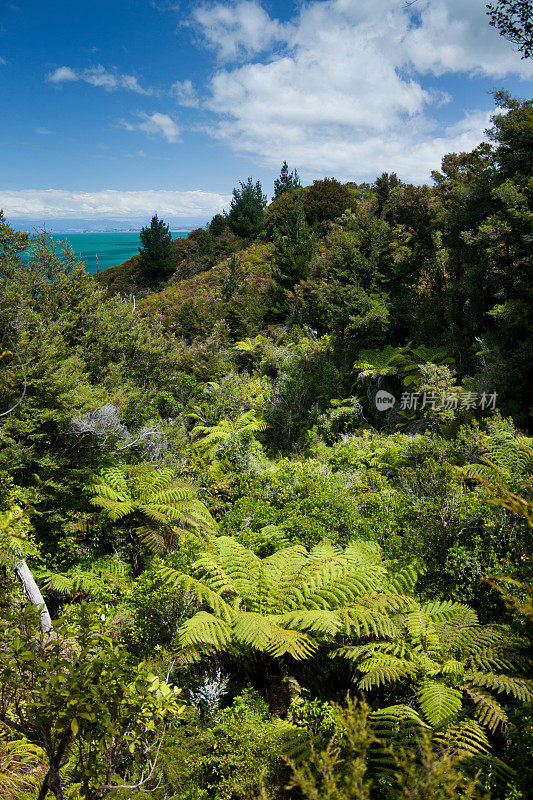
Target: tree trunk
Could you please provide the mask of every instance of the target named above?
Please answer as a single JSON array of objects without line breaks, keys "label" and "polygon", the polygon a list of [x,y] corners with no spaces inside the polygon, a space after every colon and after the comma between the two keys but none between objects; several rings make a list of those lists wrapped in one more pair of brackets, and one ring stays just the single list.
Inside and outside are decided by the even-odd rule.
[{"label": "tree trunk", "polygon": [[23,590],[29,601],[34,607],[38,608],[40,615],[40,627],[43,634],[50,633],[53,628],[51,618],[44,599],[30,570],[27,564],[23,558],[19,555],[19,560],[15,569],[16,574],[22,585]]}]

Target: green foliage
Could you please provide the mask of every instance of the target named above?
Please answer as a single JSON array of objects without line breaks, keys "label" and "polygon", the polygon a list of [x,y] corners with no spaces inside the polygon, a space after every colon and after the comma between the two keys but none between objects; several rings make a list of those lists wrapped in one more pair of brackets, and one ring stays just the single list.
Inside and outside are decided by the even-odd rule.
[{"label": "green foliage", "polygon": [[141,271],[148,281],[159,281],[166,278],[174,271],[175,267],[173,256],[172,239],[169,227],[155,214],[152,218],[150,226],[143,227],[140,232],[140,239],[141,245],[139,249]]},{"label": "green foliage", "polygon": [[252,797],[257,797],[261,784],[265,782],[272,788],[272,798],[285,797],[284,787],[288,778],[288,770],[283,759],[286,748],[286,728],[270,716],[266,704],[258,694],[249,688],[245,688],[234,700],[232,704],[213,719],[203,724],[194,719],[173,734],[163,756],[163,773],[172,790],[174,797],[193,800],[247,800]]},{"label": "green foliage", "polygon": [[43,771],[43,753],[40,748],[32,744],[26,738],[14,738],[3,728],[0,732],[0,795],[11,800],[36,800]]},{"label": "green foliage", "polygon": [[266,198],[263,194],[260,182],[253,183],[253,179],[249,177],[246,183],[240,181],[240,189],[234,188],[230,210],[227,215],[227,221],[230,228],[237,236],[253,240],[260,233],[263,223]]},{"label": "green foliage", "polygon": [[162,579],[169,584],[193,593],[210,608],[209,612],[202,610],[181,626],[178,639],[181,647],[194,653],[200,650],[224,650],[234,645],[267,653],[277,658],[287,654],[298,660],[308,658],[315,652],[321,638],[331,639],[338,634],[385,635],[393,633],[388,611],[411,601],[387,592],[387,570],[380,562],[380,550],[370,543],[354,542],[344,551],[323,544],[308,553],[301,545],[283,549],[262,560],[230,537],[220,537],[214,540],[213,550],[202,555],[193,568],[193,576],[168,568],[161,569]]},{"label": "green foliage", "polygon": [[107,794],[115,785],[144,783],[136,769],[151,771],[154,753],[165,734],[168,718],[180,716],[183,708],[178,699],[180,690],[163,682],[143,664],[136,664],[117,648],[92,609],[81,607],[75,627],[60,634],[46,640],[39,639],[35,629],[35,615],[31,609],[3,629],[4,655],[0,668],[1,703],[0,718],[4,724],[41,747],[45,754],[48,771],[42,778],[41,798],[51,791],[58,799],[63,797],[64,780],[61,772],[70,756],[73,761],[73,775],[82,797],[87,799]]},{"label": "green foliage", "polygon": [[8,479],[4,479],[0,484],[2,495],[0,499],[0,567],[11,569],[21,557],[36,556],[37,549],[29,534],[30,530],[30,520],[25,508],[28,499],[23,492]]},{"label": "green foliage", "polygon": [[[402,615],[396,620],[397,628],[390,641],[343,647],[339,652],[353,662],[358,672],[364,674],[357,685],[364,690],[390,685],[415,684],[416,698],[423,719],[434,729],[441,732],[442,741],[476,752],[487,752],[488,741],[480,725],[493,732],[507,724],[507,716],[503,706],[493,697],[493,692],[506,694],[524,702],[533,698],[533,683],[520,675],[528,669],[524,660],[526,643],[518,641],[506,628],[494,625],[480,625],[474,611],[463,604],[448,602],[429,602]],[[464,719],[465,711],[473,717],[460,731],[456,724]]]},{"label": "green foliage", "polygon": [[283,194],[291,191],[301,186],[297,171],[289,172],[288,163],[284,161],[278,178],[274,182],[274,200]]},{"label": "green foliage", "polygon": [[273,277],[275,282],[275,288],[273,294],[273,304],[277,313],[285,313],[291,307],[287,293],[292,291],[295,285],[308,276],[310,263],[316,247],[316,235],[306,222],[303,204],[299,193],[290,212],[285,221],[284,235],[275,228],[273,236],[275,248]]},{"label": "green foliage", "polygon": [[[304,188],[284,164],[268,209],[259,183],[241,183],[228,214],[170,244],[172,275],[162,290],[142,278],[141,255],[95,278],[88,275],[67,246],[59,255],[49,237],[18,234],[0,217],[0,605],[7,632],[3,639],[4,713],[8,723],[47,722],[49,753],[26,750],[21,730],[0,742],[0,795],[21,791],[36,800],[50,762],[49,787],[62,800],[99,800],[108,790],[113,795],[195,798],[315,797],[430,798],[474,797],[476,782],[499,800],[524,800],[528,793],[530,666],[523,651],[531,629],[531,382],[532,104],[500,92],[487,141],[469,153],[448,154],[430,186],[412,186],[385,172],[371,185],[342,184],[329,178]],[[24,612],[13,568],[25,556],[44,591],[51,616],[62,616],[62,631],[42,640]],[[179,675],[192,705],[174,720],[148,695],[158,674]],[[339,707],[355,675],[371,706]],[[476,395],[496,393],[498,411],[483,413],[467,404]],[[393,393],[398,402],[385,414],[376,410],[373,395],[377,387]],[[401,408],[404,392],[429,397],[424,408]],[[433,408],[431,397],[454,393],[459,408]],[[78,611],[84,596],[100,603],[93,614]],[[293,757],[294,785],[290,790],[283,755]],[[164,728],[170,734],[151,773]],[[68,745],[59,759],[57,747],[63,731]],[[140,657],[153,659],[151,667],[135,665]],[[130,753],[134,727],[141,738]],[[352,658],[330,658],[340,648]]]},{"label": "green foliage", "polygon": [[333,178],[325,178],[321,180],[315,180],[312,186],[306,189],[303,200],[306,218],[309,223],[323,223],[335,220],[348,209],[355,207],[355,195],[349,188]]},{"label": "green foliage", "polygon": [[479,462],[466,465],[461,471],[468,478],[473,479],[479,483],[478,489],[481,495],[489,502],[507,509],[526,518],[529,525],[533,527],[533,485],[532,481],[533,465],[533,439],[521,436],[514,436],[512,432],[496,425],[493,434],[484,438],[483,445],[486,449]]},{"label": "green foliage", "polygon": [[[333,706],[336,730],[325,749],[312,748],[310,758],[302,764],[291,762],[292,774],[291,788],[297,788],[305,800],[368,800],[375,796],[406,800],[412,798],[418,800],[454,800],[459,797],[469,800],[474,797],[482,798],[478,785],[479,774],[469,780],[463,773],[464,755],[451,747],[444,749],[433,746],[427,734],[420,737],[418,743],[409,747],[391,747],[379,729],[382,724],[378,715],[373,715],[367,704],[348,700],[346,707]],[[266,800],[269,796],[265,789],[262,796]]]},{"label": "green foliage", "polygon": [[159,552],[176,547],[180,538],[194,531],[206,532],[214,529],[214,522],[206,506],[196,498],[194,490],[177,479],[171,469],[148,469],[112,467],[103,469],[99,477],[87,486],[91,504],[99,509],[101,517],[113,523],[118,523],[128,531],[132,531],[148,550]]}]

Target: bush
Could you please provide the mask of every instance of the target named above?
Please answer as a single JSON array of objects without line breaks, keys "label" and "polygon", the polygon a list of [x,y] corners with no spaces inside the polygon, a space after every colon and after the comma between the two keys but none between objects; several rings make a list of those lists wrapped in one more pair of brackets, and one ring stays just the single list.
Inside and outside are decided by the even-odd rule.
[{"label": "bush", "polygon": [[263,781],[268,784],[273,799],[287,796],[284,789],[289,773],[283,758],[286,748],[284,728],[270,716],[267,705],[254,690],[244,689],[232,705],[202,725],[196,717],[176,732],[162,757],[164,775],[176,800],[251,800],[258,796]]},{"label": "bush", "polygon": [[303,200],[306,218],[310,224],[316,222],[320,224],[337,219],[345,211],[349,208],[355,209],[355,194],[345,185],[333,178],[325,178],[321,180],[316,180],[311,187],[305,188]]}]

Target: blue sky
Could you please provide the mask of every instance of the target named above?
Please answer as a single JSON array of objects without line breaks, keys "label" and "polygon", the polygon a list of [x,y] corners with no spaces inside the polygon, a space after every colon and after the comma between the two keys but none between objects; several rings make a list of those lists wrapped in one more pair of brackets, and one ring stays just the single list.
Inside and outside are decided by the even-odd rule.
[{"label": "blue sky", "polygon": [[284,157],[306,183],[328,174],[344,180],[371,180],[383,171],[396,171],[405,181],[426,182],[446,151],[471,149],[480,141],[494,106],[489,91],[502,87],[521,97],[531,97],[533,64],[524,60],[487,23],[484,0],[419,0],[408,7],[404,0],[317,0],[313,2],[160,2],[153,0],[34,1],[3,0],[0,27],[0,206],[12,220],[83,219],[143,220],[156,210],[173,221],[203,220],[228,205],[232,187],[252,174],[269,194]]}]

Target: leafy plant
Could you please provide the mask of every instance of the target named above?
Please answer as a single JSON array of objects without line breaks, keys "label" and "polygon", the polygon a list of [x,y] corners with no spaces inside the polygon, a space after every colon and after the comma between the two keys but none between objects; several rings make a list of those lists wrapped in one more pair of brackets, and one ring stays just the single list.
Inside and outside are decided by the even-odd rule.
[{"label": "leafy plant", "polygon": [[201,452],[212,456],[216,454],[218,449],[222,447],[229,439],[237,435],[248,434],[253,434],[263,431],[267,428],[267,424],[253,409],[245,412],[233,420],[225,418],[221,420],[215,425],[210,426],[202,425],[196,426],[192,431],[192,436],[197,439],[196,446]]},{"label": "leafy plant", "polygon": [[442,741],[472,752],[485,752],[489,746],[483,727],[493,732],[507,724],[507,713],[493,694],[505,694],[521,701],[533,700],[533,682],[519,675],[528,669],[524,654],[525,642],[518,640],[504,626],[480,624],[475,612],[464,604],[451,602],[429,602],[400,614],[396,620],[396,630],[390,641],[343,647],[338,652],[353,663],[357,672],[362,675],[358,682],[358,688],[368,691],[381,686],[396,686],[399,692],[403,686],[411,708],[416,703],[423,720],[440,733]]},{"label": "leafy plant", "polygon": [[149,550],[161,552],[168,548],[176,547],[180,536],[189,535],[191,531],[208,532],[214,530],[214,522],[206,506],[196,498],[194,490],[177,479],[172,469],[137,469],[126,467],[103,468],[98,479],[87,486],[91,504],[99,508],[101,517],[113,523],[117,523],[133,533]]},{"label": "leafy plant", "polygon": [[389,612],[412,602],[391,590],[386,566],[382,565],[379,548],[370,542],[354,542],[343,551],[327,545],[318,546],[309,553],[301,545],[280,550],[262,560],[230,537],[218,537],[214,542],[213,549],[204,553],[192,568],[194,577],[169,568],[162,568],[161,576],[167,583],[193,593],[211,611],[201,610],[181,626],[178,638],[180,646],[193,655],[201,651],[225,650],[233,646],[249,648],[278,658],[287,654],[297,660],[308,658],[316,651],[322,638],[330,640],[338,634],[352,634],[363,637],[392,635],[394,629]]},{"label": "leafy plant", "polygon": [[0,668],[0,720],[9,728],[43,749],[46,765],[38,797],[42,800],[51,792],[59,800],[63,800],[65,783],[62,771],[70,757],[69,771],[71,779],[80,784],[80,795],[88,800],[94,800],[121,786],[131,791],[150,782],[170,718],[178,718],[184,710],[178,699],[180,690],[168,684],[150,671],[146,665],[133,663],[125,652],[117,647],[98,619],[98,610],[81,607],[76,625],[57,630],[58,635],[44,639],[36,631],[35,612],[29,607],[22,617],[9,620],[2,631],[4,653]]}]

